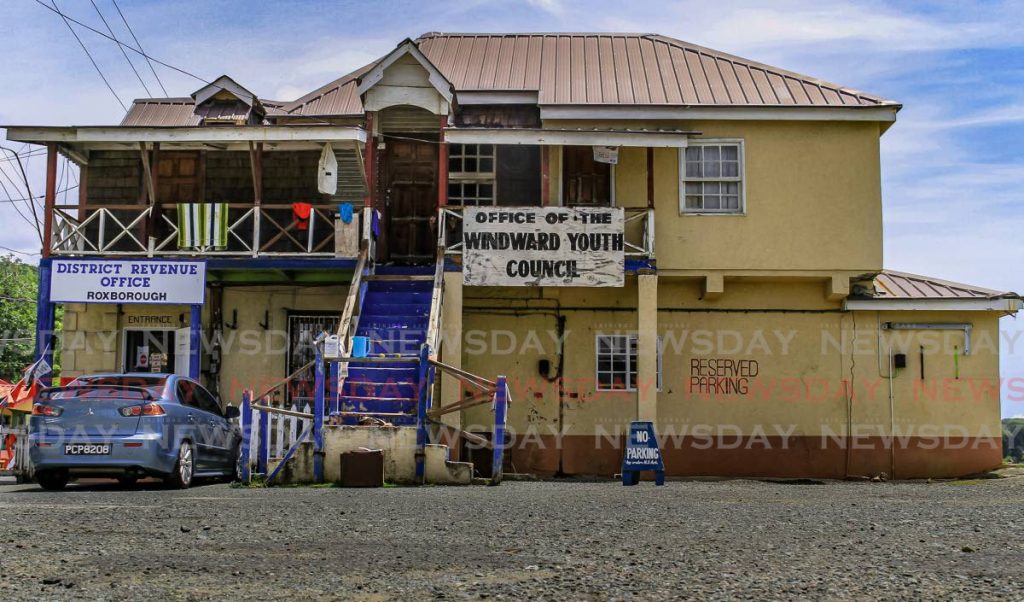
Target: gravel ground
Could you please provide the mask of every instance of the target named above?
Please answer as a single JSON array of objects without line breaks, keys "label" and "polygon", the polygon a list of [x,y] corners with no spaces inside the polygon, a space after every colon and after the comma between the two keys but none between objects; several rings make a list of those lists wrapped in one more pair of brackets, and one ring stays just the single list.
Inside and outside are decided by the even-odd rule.
[{"label": "gravel ground", "polygon": [[0,543],[0,596],[5,600],[78,599],[420,599],[502,598],[506,599],[827,598],[1021,598],[1024,584],[1024,476],[994,480],[929,483],[861,483],[789,484],[751,481],[673,482],[657,489],[651,482],[627,489],[616,483],[508,482],[499,487],[347,489],[321,488],[247,489],[218,484],[171,492],[154,484],[127,491],[106,485],[72,486],[65,492],[48,493],[29,486],[0,487],[4,525]]}]

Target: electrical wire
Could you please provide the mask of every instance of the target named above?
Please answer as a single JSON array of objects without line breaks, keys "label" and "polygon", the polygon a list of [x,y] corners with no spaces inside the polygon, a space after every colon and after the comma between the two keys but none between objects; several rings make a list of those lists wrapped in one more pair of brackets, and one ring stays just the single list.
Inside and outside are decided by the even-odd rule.
[{"label": "electrical wire", "polygon": [[[119,49],[127,62],[146,92],[149,97],[153,95],[139,73],[122,45],[118,44]],[[106,27],[111,36],[117,39],[115,34],[94,0],[90,0],[91,3],[101,20]]]},{"label": "electrical wire", "polygon": [[0,249],[13,253],[29,256],[38,256],[41,254],[37,252],[31,252],[21,251],[8,247],[0,245]]},{"label": "electrical wire", "polygon": [[[26,197],[22,197],[18,198],[14,198],[0,199],[0,203],[13,203],[24,202],[30,200]],[[75,189],[80,188],[78,184],[58,190],[57,194],[65,193]],[[45,195],[38,195],[30,199],[34,201],[45,198]]]},{"label": "electrical wire", "polygon": [[0,294],[0,300],[10,301],[15,302],[19,302],[36,303],[36,300],[27,298],[17,297],[6,295]]},{"label": "electrical wire", "polygon": [[144,52],[140,42],[136,36],[131,26],[127,21],[116,0],[111,0],[114,6],[133,39],[140,52],[145,59],[165,96],[169,95],[154,67],[149,57]]},{"label": "electrical wire", "polygon": [[[56,4],[56,0],[50,0],[53,5],[53,9],[57,14],[61,16],[64,22],[87,56],[101,78],[111,93],[122,107],[123,110],[127,112],[127,107],[118,95],[93,57],[90,52],[69,22],[69,18],[62,13]],[[45,6],[40,0],[36,1]]]},{"label": "electrical wire", "polygon": [[190,72],[155,58],[138,49],[126,44],[115,38],[84,23],[64,14],[58,8],[47,5],[41,0],[33,0],[38,4],[44,8],[59,15],[65,20],[78,25],[83,28],[114,42],[144,57],[153,62],[193,78],[207,84],[213,83]]},{"label": "electrical wire", "polygon": [[[30,185],[24,165],[19,154],[8,147],[0,146],[0,150],[4,150],[13,154],[21,173],[24,183],[26,192],[26,196],[31,200],[32,196]],[[28,203],[31,210],[35,229],[40,241],[40,245],[44,245],[43,240],[42,230],[36,208],[35,204],[30,201]],[[12,185],[17,191],[18,187],[11,180]],[[6,176],[6,170],[1,169],[0,170]],[[10,199],[10,195],[5,191]]]}]

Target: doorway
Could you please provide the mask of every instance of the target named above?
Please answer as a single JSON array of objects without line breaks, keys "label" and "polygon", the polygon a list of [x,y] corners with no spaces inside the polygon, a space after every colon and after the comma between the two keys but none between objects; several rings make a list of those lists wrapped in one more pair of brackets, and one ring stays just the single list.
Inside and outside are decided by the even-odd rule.
[{"label": "doorway", "polygon": [[[176,329],[124,329],[124,336],[122,367],[122,372],[163,373],[178,373],[176,369],[183,365],[187,369],[189,357],[178,358],[178,352],[181,346],[178,342],[179,334]],[[188,338],[188,331],[186,327],[185,337]]]},{"label": "doorway", "polygon": [[[437,201],[438,143],[432,141],[408,139],[395,136],[387,138],[385,156],[386,173],[385,184],[385,200],[386,258],[391,262],[416,265],[433,263],[435,259],[436,236],[434,220],[438,206]],[[421,139],[425,134],[417,134]]]},{"label": "doorway", "polygon": [[[323,332],[336,333],[340,319],[337,314],[304,312],[300,314],[289,313],[287,317],[288,333],[288,345],[286,361],[286,374],[290,375],[315,359],[315,340]],[[313,368],[306,368],[294,377],[286,388],[287,400],[288,404],[297,404],[301,410],[307,402],[312,408],[314,400],[315,389],[314,385],[315,373]]]}]

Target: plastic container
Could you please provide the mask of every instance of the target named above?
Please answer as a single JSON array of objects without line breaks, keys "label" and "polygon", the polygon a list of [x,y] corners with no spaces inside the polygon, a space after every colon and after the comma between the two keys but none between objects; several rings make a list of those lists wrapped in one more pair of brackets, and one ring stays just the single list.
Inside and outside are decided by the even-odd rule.
[{"label": "plastic container", "polygon": [[352,351],[351,356],[357,358],[364,358],[368,356],[369,338],[365,336],[353,336],[352,341]]}]

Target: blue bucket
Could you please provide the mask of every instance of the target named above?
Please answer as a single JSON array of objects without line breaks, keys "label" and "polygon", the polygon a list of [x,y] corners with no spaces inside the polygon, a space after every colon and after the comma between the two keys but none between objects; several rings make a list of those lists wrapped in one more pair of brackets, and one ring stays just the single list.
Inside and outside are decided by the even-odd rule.
[{"label": "blue bucket", "polygon": [[368,356],[369,338],[365,336],[354,336],[352,339],[352,351],[351,356],[357,358],[364,358]]}]

